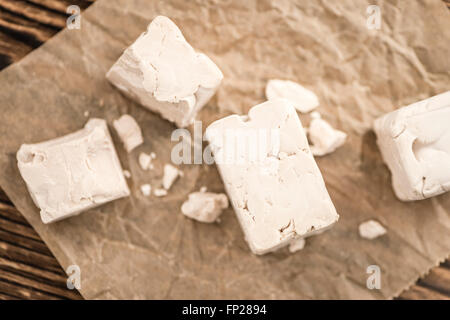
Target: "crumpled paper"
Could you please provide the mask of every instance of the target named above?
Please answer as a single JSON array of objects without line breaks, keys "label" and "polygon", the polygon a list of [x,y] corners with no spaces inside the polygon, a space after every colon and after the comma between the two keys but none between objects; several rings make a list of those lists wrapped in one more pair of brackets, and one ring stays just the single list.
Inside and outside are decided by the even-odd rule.
[{"label": "crumpled paper", "polygon": [[[82,15],[81,30],[65,30],[21,61],[0,73],[0,97],[2,112],[0,119],[0,184],[17,207],[38,232],[65,269],[72,264],[81,268],[81,293],[86,298],[109,298],[270,299],[329,298],[354,299],[393,298],[450,254],[450,194],[412,203],[399,202],[392,192],[389,172],[383,163],[370,127],[374,118],[401,106],[448,90],[450,81],[450,14],[441,1],[376,1],[381,9],[381,30],[368,30],[366,8],[375,1],[290,1],[286,0],[234,1],[187,1],[99,0]],[[175,21],[194,48],[205,53],[218,64],[225,76],[222,86],[200,115],[204,129],[210,122],[230,113],[245,114],[251,106],[264,101],[264,86],[269,79],[278,78],[297,81],[317,93],[321,103],[319,109],[325,119],[349,134],[348,142],[333,154],[317,159],[332,199],[342,218],[333,228],[321,235],[310,238],[302,251],[292,254],[286,249],[263,256],[254,256],[249,250],[232,209],[225,210],[219,224],[201,224],[188,219],[180,213],[180,206],[190,193],[205,185],[212,191],[222,192],[224,188],[214,165],[183,165],[184,176],[176,182],[165,198],[143,197],[138,188],[143,183],[160,184],[164,164],[170,162],[172,124],[125,98],[105,80],[105,74],[114,62],[157,15],[166,15]],[[69,219],[50,225],[43,225],[17,169],[15,154],[21,143],[32,143],[60,136],[80,129],[86,121],[85,110],[93,117],[106,118],[109,124],[125,112],[135,117],[143,129],[145,144],[127,155],[115,132],[111,130],[123,167],[131,171],[131,197],[113,202]],[[369,219],[379,220],[389,230],[386,236],[370,241],[358,237],[358,225]],[[381,271],[381,290],[369,290],[366,285],[369,265],[378,265]],[[138,167],[137,156],[141,152],[156,152],[155,170],[144,172]],[[305,125],[309,117],[301,115]]]}]

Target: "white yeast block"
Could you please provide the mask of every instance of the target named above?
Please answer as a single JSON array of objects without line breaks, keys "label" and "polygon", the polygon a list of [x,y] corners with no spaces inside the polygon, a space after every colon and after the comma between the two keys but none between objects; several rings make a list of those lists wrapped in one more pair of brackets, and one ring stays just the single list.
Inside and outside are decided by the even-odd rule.
[{"label": "white yeast block", "polygon": [[374,130],[377,136],[377,142],[384,160],[391,172],[394,191],[399,199],[405,201],[419,200],[435,196],[450,191],[450,90],[431,98],[420,101],[387,114],[377,119],[374,124]]},{"label": "white yeast block", "polygon": [[107,79],[125,94],[135,100],[146,108],[160,114],[164,118],[174,123],[179,127],[185,127],[192,123],[197,113],[210,99],[215,93],[223,78],[222,72],[206,55],[195,51],[185,39],[178,27],[168,18],[163,16],[158,16],[150,24],[147,29],[123,54],[107,73]]},{"label": "white yeast block", "polygon": [[105,121],[101,119],[90,119],[83,129],[65,136],[36,144],[23,144],[17,153],[17,158],[19,170],[36,205],[40,210],[41,218],[44,223],[49,223],[78,214],[83,211],[126,196],[130,194],[124,175]]},{"label": "white yeast block", "polygon": [[294,239],[306,237],[331,227],[339,217],[329,196],[321,174],[310,150],[304,130],[293,106],[286,99],[276,99],[254,106],[249,112],[248,116],[232,115],[214,122],[207,128],[206,135],[230,200],[242,227],[247,241],[252,251],[257,254],[263,254],[287,245]]}]

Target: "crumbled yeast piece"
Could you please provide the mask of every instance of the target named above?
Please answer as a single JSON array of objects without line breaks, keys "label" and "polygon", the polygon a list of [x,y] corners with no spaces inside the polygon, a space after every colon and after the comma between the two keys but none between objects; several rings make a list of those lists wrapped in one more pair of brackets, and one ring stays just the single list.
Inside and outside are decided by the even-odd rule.
[{"label": "crumbled yeast piece", "polygon": [[384,161],[391,171],[393,188],[397,197],[403,201],[410,201],[426,199],[450,191],[450,91],[446,92],[399,109],[377,119],[374,123],[374,130],[377,136],[377,142]]},{"label": "crumbled yeast piece", "polygon": [[201,222],[210,223],[215,222],[219,217],[224,209],[228,208],[228,199],[226,195],[222,193],[218,194],[204,191],[205,192],[194,192],[190,194],[188,199],[182,205],[181,209],[182,213],[188,217]]},{"label": "crumbled yeast piece", "polygon": [[153,169],[152,158],[151,156],[143,152],[139,155],[138,161],[141,168],[143,170]]},{"label": "crumbled yeast piece", "polygon": [[295,82],[287,80],[278,80],[274,79],[267,82],[265,93],[268,100],[278,99],[281,98],[289,100],[297,110],[303,113],[309,112],[316,108],[319,104],[319,101],[316,95],[311,91],[305,88],[299,84]]},{"label": "crumbled yeast piece", "polygon": [[169,190],[173,184],[180,174],[180,170],[173,166],[169,164],[165,164],[164,169],[164,174],[162,184],[164,188],[164,189]]},{"label": "crumbled yeast piece", "polygon": [[140,186],[141,191],[144,196],[149,196],[151,195],[151,191],[152,189],[150,184],[144,184]]},{"label": "crumbled yeast piece", "polygon": [[180,127],[185,127],[192,123],[197,113],[210,99],[215,93],[223,78],[223,74],[213,61],[204,54],[196,52],[185,39],[179,29],[168,17],[158,16],[150,24],[147,29],[123,54],[107,73],[107,79],[115,86],[125,94],[138,102],[144,107],[160,114],[164,118],[174,123]]},{"label": "crumbled yeast piece", "polygon": [[123,144],[125,148],[128,153],[132,151],[135,148],[143,143],[143,138],[141,129],[137,123],[134,118],[127,114],[124,114],[118,120],[113,121],[113,125]]},{"label": "crumbled yeast piece", "polygon": [[154,191],[154,195],[157,197],[162,197],[167,195],[168,193],[166,189],[160,188],[156,188]]},{"label": "crumbled yeast piece", "polygon": [[126,178],[131,178],[131,174],[129,170],[123,170],[123,173]]},{"label": "crumbled yeast piece", "polygon": [[311,118],[312,118],[308,132],[309,141],[311,142],[311,152],[316,156],[323,156],[333,152],[345,143],[347,136],[347,134],[339,130],[334,129],[327,121],[323,120],[318,112],[311,113]]},{"label": "crumbled yeast piece", "polygon": [[299,239],[295,239],[290,243],[289,247],[289,251],[292,253],[303,249],[306,243],[306,240],[303,238],[297,238]]},{"label": "crumbled yeast piece", "polygon": [[33,201],[40,210],[41,218],[44,223],[51,223],[77,214],[100,205],[129,195],[130,193],[105,120],[101,119],[90,119],[86,124],[83,129],[56,139],[34,144],[23,144],[17,153],[17,160],[20,173],[25,181]]},{"label": "crumbled yeast piece", "polygon": [[359,233],[361,237],[367,239],[371,240],[383,235],[387,232],[385,228],[378,222],[374,220],[369,220],[359,225]]}]

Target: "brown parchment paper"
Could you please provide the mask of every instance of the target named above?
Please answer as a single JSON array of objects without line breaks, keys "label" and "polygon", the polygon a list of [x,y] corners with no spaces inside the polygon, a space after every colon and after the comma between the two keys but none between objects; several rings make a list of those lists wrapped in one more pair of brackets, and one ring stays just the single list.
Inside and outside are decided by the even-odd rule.
[{"label": "brown parchment paper", "polygon": [[[81,30],[65,30],[21,61],[0,73],[0,162],[1,166],[0,185],[48,245],[64,268],[75,263],[81,267],[82,295],[86,298],[251,298],[275,298],[279,299],[318,298],[365,299],[394,297],[450,254],[450,194],[412,203],[398,202],[392,191],[389,172],[383,163],[370,127],[374,118],[398,107],[448,90],[450,82],[450,15],[441,1],[295,1],[273,0],[249,1],[183,1],[99,0],[82,15]],[[332,198],[341,217],[334,228],[321,235],[308,239],[304,250],[291,255],[286,249],[264,256],[255,256],[250,253],[232,209],[226,210],[218,224],[200,224],[185,218],[180,212],[180,206],[190,193],[205,185],[212,191],[223,192],[223,185],[214,166],[200,165],[183,165],[185,176],[176,182],[166,198],[143,197],[138,190],[141,183],[151,183],[155,188],[161,181],[163,164],[170,161],[172,124],[125,98],[106,81],[105,72],[156,15],[165,15],[174,20],[192,45],[212,58],[223,71],[225,78],[216,96],[200,114],[204,127],[212,121],[230,113],[246,113],[251,106],[264,101],[264,86],[270,78],[289,79],[300,82],[317,93],[321,103],[318,110],[336,127],[350,134],[347,143],[334,153],[317,160]],[[106,118],[109,124],[126,111],[135,117],[143,129],[145,144],[128,155],[114,133],[111,129],[123,167],[131,171],[131,196],[52,225],[43,225],[16,167],[15,154],[21,143],[31,143],[53,138],[80,129],[86,121],[85,110],[93,117]],[[387,235],[372,241],[360,239],[357,225],[370,218],[380,220],[388,229]],[[371,4],[379,4],[382,16],[381,30],[369,30],[366,26],[366,8]],[[157,153],[155,171],[142,172],[136,162],[140,151]],[[381,267],[381,290],[368,290],[366,269],[370,264]],[[308,116],[301,116],[304,123],[308,124]]]}]

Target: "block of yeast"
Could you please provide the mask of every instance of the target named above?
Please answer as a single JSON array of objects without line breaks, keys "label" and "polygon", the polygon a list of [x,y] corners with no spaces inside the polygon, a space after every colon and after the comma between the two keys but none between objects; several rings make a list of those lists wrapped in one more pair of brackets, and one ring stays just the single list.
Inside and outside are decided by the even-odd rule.
[{"label": "block of yeast", "polygon": [[222,73],[212,60],[204,54],[196,52],[185,39],[179,29],[168,17],[158,16],[150,24],[147,30],[129,47],[125,51],[119,59],[112,67],[107,74],[107,79],[125,94],[135,100],[143,106],[159,114],[164,118],[174,123],[180,127],[186,127],[194,120],[197,113],[210,99],[215,93],[223,78]]},{"label": "block of yeast", "polygon": [[374,123],[374,130],[377,136],[377,142],[384,160],[392,173],[392,182],[395,193],[400,200],[407,201],[420,200],[441,194],[450,190],[450,91],[446,92],[399,109],[377,119]]},{"label": "block of yeast", "polygon": [[206,129],[206,135],[230,200],[242,227],[247,241],[252,251],[257,254],[263,254],[287,245],[295,240],[319,233],[332,226],[340,218],[330,198],[320,171],[310,150],[304,130],[294,108],[287,99],[274,99],[253,107],[246,116],[232,115],[214,122]]},{"label": "block of yeast", "polygon": [[17,153],[17,158],[19,171],[27,186],[33,201],[40,210],[41,218],[44,223],[51,223],[80,213],[86,210],[125,196],[130,194],[123,172],[105,121],[101,119],[90,119],[83,129],[62,137],[35,144],[23,144]]}]

